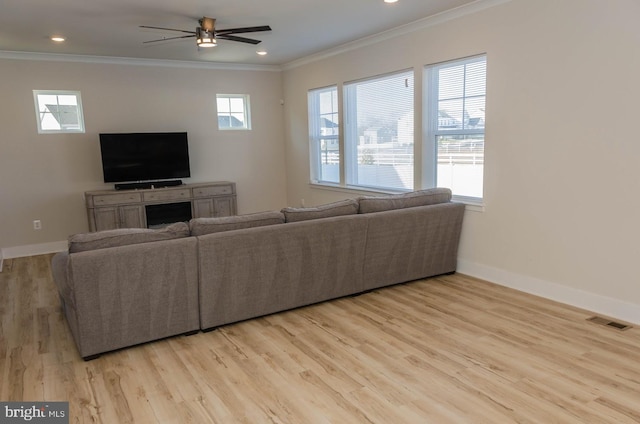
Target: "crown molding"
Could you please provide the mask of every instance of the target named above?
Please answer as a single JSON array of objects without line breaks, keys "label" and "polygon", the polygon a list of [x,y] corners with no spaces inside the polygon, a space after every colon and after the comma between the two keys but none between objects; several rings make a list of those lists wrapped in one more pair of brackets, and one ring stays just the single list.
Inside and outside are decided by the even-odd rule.
[{"label": "crown molding", "polygon": [[468,4],[421,19],[402,26],[398,27],[370,36],[357,40],[308,56],[283,64],[281,70],[288,70],[305,65],[337,55],[394,38],[420,30],[438,25],[448,21],[472,14],[497,6],[507,3],[513,0],[478,0]]},{"label": "crown molding", "polygon": [[135,66],[153,66],[179,68],[216,70],[266,71],[279,72],[282,70],[280,66],[272,65],[257,65],[234,63],[208,62],[167,60],[101,56],[69,54],[41,53],[33,52],[5,51],[0,51],[0,59],[26,60],[41,61],[68,62],[98,64],[132,65]]}]

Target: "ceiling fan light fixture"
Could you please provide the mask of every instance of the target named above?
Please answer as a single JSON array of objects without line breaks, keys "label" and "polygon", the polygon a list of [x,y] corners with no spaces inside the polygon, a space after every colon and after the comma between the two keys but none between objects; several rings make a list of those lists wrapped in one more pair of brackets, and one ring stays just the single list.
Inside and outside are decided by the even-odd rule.
[{"label": "ceiling fan light fixture", "polygon": [[214,47],[217,45],[217,41],[213,32],[200,28],[196,28],[196,42],[199,47]]}]

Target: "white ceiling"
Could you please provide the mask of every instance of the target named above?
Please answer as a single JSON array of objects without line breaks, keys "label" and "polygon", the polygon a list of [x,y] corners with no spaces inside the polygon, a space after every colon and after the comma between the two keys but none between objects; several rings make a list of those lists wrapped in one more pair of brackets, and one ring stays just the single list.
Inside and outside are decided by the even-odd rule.
[{"label": "white ceiling", "polygon": [[[50,53],[243,64],[282,65],[301,58],[453,9],[477,0],[400,0],[394,4],[387,4],[379,0],[85,0],[0,0],[0,51]],[[217,47],[208,49],[198,49],[193,38],[142,45],[144,41],[179,35],[173,32],[143,29],[139,25],[159,26],[194,31],[201,16],[216,18],[216,29],[270,25],[273,31],[239,35],[262,40],[258,46],[222,40]],[[49,40],[51,35],[63,35],[67,40],[60,45]],[[267,56],[257,56],[256,49],[268,50]]]}]

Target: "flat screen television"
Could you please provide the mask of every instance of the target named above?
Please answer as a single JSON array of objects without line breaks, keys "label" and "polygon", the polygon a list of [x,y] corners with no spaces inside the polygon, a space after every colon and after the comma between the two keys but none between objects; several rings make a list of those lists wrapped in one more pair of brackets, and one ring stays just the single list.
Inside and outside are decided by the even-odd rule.
[{"label": "flat screen television", "polygon": [[[165,180],[190,177],[190,169],[187,132],[163,132],[161,133],[103,133],[99,135],[103,170],[104,182],[120,183],[125,182],[142,182],[156,180]],[[116,188],[128,188],[124,183],[120,186],[116,184]]]}]

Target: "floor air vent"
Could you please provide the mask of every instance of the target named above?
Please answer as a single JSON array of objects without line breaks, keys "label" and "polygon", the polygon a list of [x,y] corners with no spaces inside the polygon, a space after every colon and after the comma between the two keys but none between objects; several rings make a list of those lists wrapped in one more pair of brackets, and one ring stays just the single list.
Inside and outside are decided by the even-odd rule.
[{"label": "floor air vent", "polygon": [[611,327],[621,331],[627,330],[631,328],[633,328],[629,325],[613,321],[609,319],[597,316],[594,316],[587,319],[587,320],[597,324]]}]

